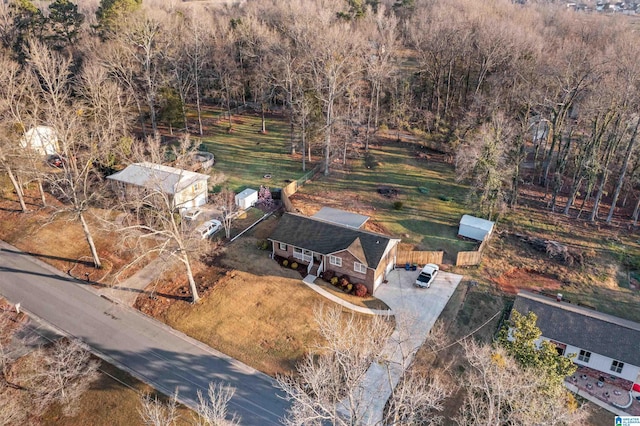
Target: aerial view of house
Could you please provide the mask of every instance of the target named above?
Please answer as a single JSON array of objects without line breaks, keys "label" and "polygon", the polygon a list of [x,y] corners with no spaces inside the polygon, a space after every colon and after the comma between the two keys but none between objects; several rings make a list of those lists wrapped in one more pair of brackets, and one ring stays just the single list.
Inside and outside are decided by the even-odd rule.
[{"label": "aerial view of house", "polygon": [[[351,227],[340,223],[331,222],[314,217],[307,217],[287,212],[280,220],[277,227],[269,237],[273,244],[273,254],[284,257],[292,257],[308,265],[309,274],[317,276],[327,270],[349,275],[356,281],[364,284],[372,295],[396,264],[396,249],[400,240]],[[344,212],[342,216],[350,218],[350,214]]]},{"label": "aerial view of house", "polygon": [[[624,403],[629,402],[629,391],[640,392],[640,353],[637,349],[637,343],[640,339],[640,323],[627,320],[563,301],[561,296],[553,297],[522,291],[517,294],[513,308],[523,314],[534,312],[537,317],[537,325],[542,333],[542,338],[554,344],[561,355],[568,356],[580,367],[569,382],[580,386],[585,390],[601,396],[607,392],[604,388],[605,384],[613,384],[625,392]],[[609,398],[613,397],[615,393],[611,392]]]},{"label": "aerial view of house", "polygon": [[0,425],[352,425],[356,426],[418,425],[640,425],[640,2],[527,0],[1,0],[0,5]]}]

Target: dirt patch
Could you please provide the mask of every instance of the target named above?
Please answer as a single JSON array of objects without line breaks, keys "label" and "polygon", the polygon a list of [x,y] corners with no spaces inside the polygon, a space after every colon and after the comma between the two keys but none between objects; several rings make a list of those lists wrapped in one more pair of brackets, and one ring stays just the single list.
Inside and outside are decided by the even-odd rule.
[{"label": "dirt patch", "polygon": [[556,279],[551,277],[545,276],[530,270],[519,268],[514,268],[493,280],[500,290],[508,294],[517,294],[518,290],[531,290],[552,292],[562,288],[562,283]]}]

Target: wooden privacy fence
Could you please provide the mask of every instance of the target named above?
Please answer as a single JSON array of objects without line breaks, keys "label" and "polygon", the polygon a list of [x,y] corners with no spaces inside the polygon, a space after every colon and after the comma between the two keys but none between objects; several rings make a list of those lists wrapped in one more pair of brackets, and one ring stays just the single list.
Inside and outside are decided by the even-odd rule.
[{"label": "wooden privacy fence", "polygon": [[297,192],[298,189],[302,186],[318,172],[319,172],[321,166],[317,165],[311,170],[306,173],[300,178],[294,181],[282,188],[281,195],[281,199],[286,211],[289,212],[295,211],[289,197]]},{"label": "wooden privacy fence", "polygon": [[456,260],[456,266],[472,266],[480,264],[483,250],[486,243],[487,243],[488,239],[485,239],[480,245],[477,251],[468,251],[458,252]]},{"label": "wooden privacy fence", "polygon": [[414,263],[422,265],[429,263],[441,264],[443,260],[444,251],[417,251],[401,249],[398,249],[396,261],[396,265],[401,267],[407,263],[413,264]]}]

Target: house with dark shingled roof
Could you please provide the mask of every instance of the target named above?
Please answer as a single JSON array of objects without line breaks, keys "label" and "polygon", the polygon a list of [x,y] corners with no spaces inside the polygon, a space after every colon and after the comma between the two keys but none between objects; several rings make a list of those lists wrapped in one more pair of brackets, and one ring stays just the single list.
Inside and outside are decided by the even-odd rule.
[{"label": "house with dark shingled roof", "polygon": [[354,283],[360,282],[366,286],[370,294],[374,294],[375,290],[383,281],[395,265],[399,239],[339,224],[286,212],[269,238],[273,245],[273,254],[287,258],[292,257],[302,264],[308,265],[308,273],[317,276],[324,271],[332,270],[338,275],[348,275]]},{"label": "house with dark shingled roof", "polygon": [[561,355],[575,354],[574,362],[578,365],[587,367],[601,372],[604,378],[610,376],[628,381],[628,389],[640,390],[640,324],[563,301],[561,297],[553,298],[520,290],[517,296],[513,308],[523,315],[533,312],[537,315],[537,327],[542,331],[542,338],[554,344]]}]

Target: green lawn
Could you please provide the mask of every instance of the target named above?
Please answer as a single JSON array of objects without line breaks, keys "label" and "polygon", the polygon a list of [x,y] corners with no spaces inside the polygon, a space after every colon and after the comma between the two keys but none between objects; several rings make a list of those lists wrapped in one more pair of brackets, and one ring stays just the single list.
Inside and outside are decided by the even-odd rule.
[{"label": "green lawn", "polygon": [[[455,181],[455,171],[452,165],[425,159],[416,158],[414,154],[415,144],[390,142],[370,151],[378,165],[368,169],[364,160],[354,160],[347,171],[333,171],[330,176],[317,179],[305,185],[299,192],[299,198],[315,198],[318,204],[325,202],[330,205],[360,212],[368,215],[389,234],[401,238],[404,243],[414,244],[418,250],[445,250],[445,259],[449,262],[453,262],[458,251],[474,250],[476,244],[457,239],[458,222],[463,214],[471,213],[464,203],[468,188]],[[398,191],[398,196],[390,198],[384,197],[377,192],[380,187],[387,187]],[[398,209],[394,208],[395,202],[402,202],[402,207]],[[325,195],[318,199],[317,194]]]},{"label": "green lawn", "polygon": [[[225,176],[225,181],[222,185],[227,186],[236,193],[248,187],[258,189],[260,185],[279,188],[303,175],[300,162],[290,156],[290,140],[288,123],[284,117],[272,118],[267,118],[267,134],[261,134],[261,119],[259,115],[246,113],[241,115],[233,115],[233,130],[229,133],[227,120],[218,121],[219,111],[211,110],[205,112],[206,128],[206,136],[201,139],[202,145],[215,156],[214,172],[222,172]],[[264,178],[268,174],[272,178]]]}]

